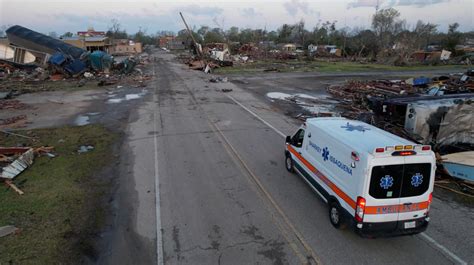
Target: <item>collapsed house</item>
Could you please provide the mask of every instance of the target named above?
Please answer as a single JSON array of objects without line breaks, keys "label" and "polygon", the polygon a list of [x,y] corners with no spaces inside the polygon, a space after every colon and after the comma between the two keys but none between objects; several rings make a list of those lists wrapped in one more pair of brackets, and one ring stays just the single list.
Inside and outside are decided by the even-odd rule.
[{"label": "collapsed house", "polygon": [[25,56],[26,52],[32,53],[36,58],[35,63],[39,65],[45,65],[49,63],[62,69],[67,73],[71,75],[79,74],[85,71],[86,66],[85,59],[87,51],[56,39],[18,25],[15,25],[6,30],[6,34],[14,50],[14,57],[13,62],[18,63],[25,63]]},{"label": "collapsed house", "polygon": [[58,52],[65,54],[75,59],[79,59],[86,51],[69,44],[63,42],[59,40],[18,25],[15,25],[6,30],[7,36],[12,48],[14,49],[15,57],[14,63],[24,63],[23,56],[22,56],[26,51],[30,52],[36,56],[36,63],[41,64],[46,64],[51,56],[52,55]]},{"label": "collapsed house", "polygon": [[[32,71],[38,67],[45,68],[49,67],[53,73],[58,73],[67,76],[77,77],[89,70],[100,72],[108,73],[112,70],[127,74],[132,72],[137,63],[134,59],[126,59],[125,63],[115,64],[113,58],[107,53],[100,50],[90,51],[77,47],[73,45],[18,25],[15,25],[6,30],[8,41],[8,45],[3,44],[0,48],[4,50],[5,60],[2,60],[2,66],[7,67],[11,70],[19,69]],[[141,52],[141,49],[134,52]]]},{"label": "collapsed house", "polygon": [[333,86],[328,88],[328,92],[341,102],[342,108],[347,110],[342,114],[352,118],[370,117],[369,121],[402,136],[424,144],[430,144],[442,153],[462,150],[464,148],[474,147],[474,82],[470,80],[470,72],[460,76],[443,76],[432,79],[424,77],[405,80],[382,80],[362,82],[351,81],[341,86]]},{"label": "collapsed house", "polygon": [[[382,110],[382,115],[387,113],[387,116],[391,116],[393,120],[399,120],[410,137],[424,144],[433,144],[440,148],[447,145],[466,144],[470,144],[474,145],[474,126],[472,121],[474,118],[474,94],[453,94],[455,95],[435,96],[421,96],[394,98],[388,99],[383,101]],[[388,114],[389,109],[396,110]],[[458,126],[451,126],[456,123]]]}]

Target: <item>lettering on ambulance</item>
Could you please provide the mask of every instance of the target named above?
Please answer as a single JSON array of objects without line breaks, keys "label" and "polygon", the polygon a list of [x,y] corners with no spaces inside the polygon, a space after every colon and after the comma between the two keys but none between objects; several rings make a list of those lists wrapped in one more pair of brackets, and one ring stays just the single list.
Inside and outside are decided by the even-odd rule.
[{"label": "lettering on ambulance", "polygon": [[[407,212],[420,211],[428,208],[428,202],[420,202],[422,203],[407,204],[407,205],[403,204],[399,205],[376,206],[369,206],[366,212],[368,214],[381,214],[402,213]],[[373,210],[375,207],[375,213]]]},{"label": "lettering on ambulance", "polygon": [[338,167],[338,168],[352,176],[352,168],[342,162],[334,156],[332,155],[328,147],[326,147],[322,148],[313,142],[309,140],[309,146],[311,146],[318,153],[322,156],[324,161],[329,161]]},{"label": "lettering on ambulance", "polygon": [[394,205],[396,206],[381,206],[377,207],[377,214],[384,214],[397,213],[398,207],[398,205]]}]

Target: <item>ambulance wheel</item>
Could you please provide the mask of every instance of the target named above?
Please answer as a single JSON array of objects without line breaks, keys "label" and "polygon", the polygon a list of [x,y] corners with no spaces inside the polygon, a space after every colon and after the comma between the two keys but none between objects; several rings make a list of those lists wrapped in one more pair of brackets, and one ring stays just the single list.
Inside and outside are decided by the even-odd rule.
[{"label": "ambulance wheel", "polygon": [[344,222],[344,218],[342,214],[341,208],[338,203],[333,201],[329,205],[329,218],[331,223],[334,227],[338,229],[342,229],[346,228],[346,223]]},{"label": "ambulance wheel", "polygon": [[285,165],[287,170],[292,173],[294,172],[293,162],[291,156],[289,155],[287,155],[285,161]]}]

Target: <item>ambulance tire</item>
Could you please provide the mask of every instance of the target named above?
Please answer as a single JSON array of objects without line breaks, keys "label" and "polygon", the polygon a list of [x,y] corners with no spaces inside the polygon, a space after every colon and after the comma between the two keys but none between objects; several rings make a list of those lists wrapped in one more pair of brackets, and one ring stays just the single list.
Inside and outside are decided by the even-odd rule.
[{"label": "ambulance tire", "polygon": [[340,229],[342,230],[346,228],[347,227],[347,223],[346,223],[340,206],[337,201],[334,200],[329,203],[329,218],[331,223],[336,229]]},{"label": "ambulance tire", "polygon": [[285,166],[288,171],[292,173],[294,173],[294,168],[293,161],[291,157],[291,155],[286,155],[285,162]]}]

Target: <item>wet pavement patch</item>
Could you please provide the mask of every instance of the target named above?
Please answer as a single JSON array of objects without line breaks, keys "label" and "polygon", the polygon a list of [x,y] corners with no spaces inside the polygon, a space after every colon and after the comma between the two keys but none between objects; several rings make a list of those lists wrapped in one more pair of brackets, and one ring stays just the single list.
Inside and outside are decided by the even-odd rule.
[{"label": "wet pavement patch", "polygon": [[291,94],[279,92],[270,92],[265,95],[273,102],[278,103],[283,102],[296,105],[300,108],[302,108],[304,112],[316,115],[321,114],[330,114],[334,116],[338,116],[339,115],[334,106],[337,102],[331,99],[326,95],[323,94],[315,95],[304,94],[302,93]]},{"label": "wet pavement patch", "polygon": [[146,95],[147,94],[147,90],[145,89],[139,93],[125,94],[123,97],[113,93],[108,93],[109,98],[106,102],[110,104],[114,104],[119,103],[126,101],[132,100],[139,99]]},{"label": "wet pavement patch", "polygon": [[90,118],[91,116],[95,116],[101,114],[98,112],[89,112],[91,113],[82,114],[77,116],[73,123],[77,126],[83,126],[87,125],[91,123]]},{"label": "wet pavement patch", "polygon": [[89,116],[85,115],[80,115],[75,119],[74,124],[78,126],[82,126],[90,124],[89,120]]}]

